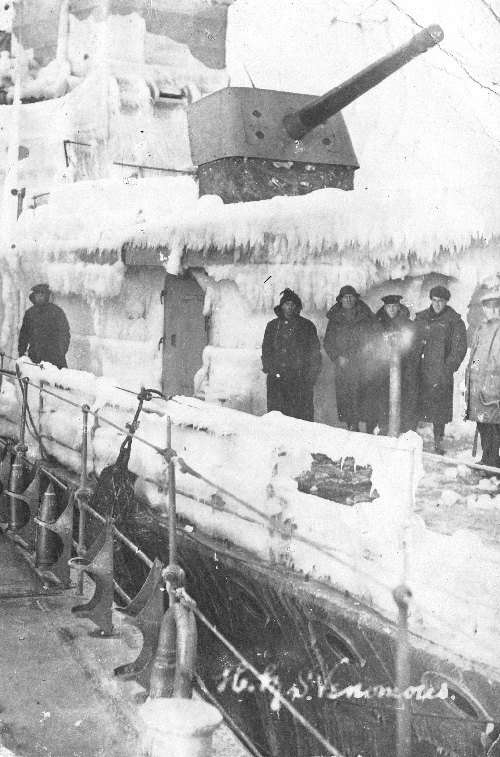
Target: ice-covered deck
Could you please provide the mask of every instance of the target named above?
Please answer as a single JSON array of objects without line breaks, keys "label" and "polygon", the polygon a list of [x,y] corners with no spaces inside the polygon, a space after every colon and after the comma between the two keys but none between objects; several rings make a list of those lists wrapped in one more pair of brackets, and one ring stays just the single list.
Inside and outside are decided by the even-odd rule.
[{"label": "ice-covered deck", "polygon": [[[411,483],[413,467],[415,487],[421,474],[421,437],[410,433],[397,440],[352,433],[336,428],[300,421],[272,413],[260,418],[189,398],[178,397],[168,402],[153,401],[142,416],[138,435],[164,450],[167,441],[166,414],[172,419],[172,444],[179,456],[204,477],[199,479],[180,471],[177,477],[178,514],[209,537],[232,542],[269,564],[277,564],[328,583],[375,608],[387,618],[396,619],[397,611],[391,591],[405,579],[403,550],[406,543],[409,569],[407,580],[412,589],[411,628],[418,636],[441,645],[457,655],[497,667],[499,612],[496,600],[500,587],[500,551],[467,528],[453,529],[452,508],[448,507],[450,534],[441,533],[427,525],[418,501],[415,508]],[[83,372],[33,366],[25,359],[19,361],[23,375],[81,406],[86,404],[123,429],[138,405],[135,396],[115,387],[111,381]],[[311,467],[312,453],[324,454],[333,461],[352,457],[357,464],[372,467],[372,484],[379,496],[373,500],[349,506],[298,491],[297,477]],[[29,387],[31,413],[42,432],[44,446],[58,461],[77,473],[80,467],[81,415],[77,408],[45,393],[41,412],[37,389]],[[130,468],[137,475],[136,496],[160,512],[168,508],[165,458],[137,440],[133,445]],[[105,466],[115,461],[124,434],[98,419],[89,440],[89,469],[98,475]],[[17,390],[4,380],[0,406],[0,435],[16,439],[19,408]],[[29,455],[36,458],[39,444],[31,437]]]}]

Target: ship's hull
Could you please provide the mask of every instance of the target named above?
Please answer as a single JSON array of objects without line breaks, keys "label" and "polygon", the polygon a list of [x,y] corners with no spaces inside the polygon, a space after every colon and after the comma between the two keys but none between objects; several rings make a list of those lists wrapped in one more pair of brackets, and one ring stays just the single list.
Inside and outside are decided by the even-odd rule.
[{"label": "ship's hull", "polygon": [[[329,587],[327,583],[318,582],[276,565],[266,564],[230,544],[217,543],[195,532],[179,531],[178,559],[186,574],[187,590],[209,621],[259,670],[274,677],[274,684],[292,703],[345,757],[385,757],[396,754],[396,709],[402,701],[394,698],[397,628],[362,603]],[[486,752],[480,740],[488,721],[497,721],[500,708],[500,684],[486,672],[464,661],[448,662],[445,652],[415,637],[411,652],[411,685],[423,687],[433,698],[421,699],[422,692],[414,691],[411,701],[412,719],[412,757],[432,757],[441,753],[461,757],[478,757]],[[271,696],[202,622],[199,626],[199,672],[206,686],[263,755],[275,757],[309,757],[325,754],[325,749],[282,707],[277,707]],[[120,526],[145,553],[168,563],[168,534],[166,522],[153,514],[145,505],[138,505],[134,515]],[[144,566],[123,552],[117,563],[121,578],[130,594],[137,590],[144,577]],[[435,697],[446,682],[448,695],[445,699]],[[358,684],[357,690],[338,695],[339,691]]]}]

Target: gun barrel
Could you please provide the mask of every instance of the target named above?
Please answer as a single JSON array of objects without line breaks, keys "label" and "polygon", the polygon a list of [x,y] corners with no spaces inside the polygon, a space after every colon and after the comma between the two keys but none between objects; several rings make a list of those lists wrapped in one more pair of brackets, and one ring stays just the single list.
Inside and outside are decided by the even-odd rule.
[{"label": "gun barrel", "polygon": [[299,140],[310,130],[322,123],[379,83],[413,59],[439,43],[445,35],[439,25],[431,25],[417,34],[409,41],[356,74],[345,82],[331,90],[299,110],[284,117],[283,124],[287,133],[292,139]]}]

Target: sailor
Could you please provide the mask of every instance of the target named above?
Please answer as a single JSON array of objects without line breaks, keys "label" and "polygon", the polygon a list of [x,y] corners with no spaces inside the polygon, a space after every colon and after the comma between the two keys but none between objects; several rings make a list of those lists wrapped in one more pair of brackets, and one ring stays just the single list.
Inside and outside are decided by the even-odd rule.
[{"label": "sailor", "polygon": [[500,292],[489,291],[481,297],[484,321],[476,331],[473,340],[466,375],[467,419],[476,421],[481,442],[482,452],[481,464],[500,468]]},{"label": "sailor", "polygon": [[403,296],[399,294],[392,294],[382,297],[383,306],[376,312],[376,317],[382,328],[382,338],[378,355],[378,373],[377,378],[378,390],[377,394],[379,405],[378,423],[381,435],[388,434],[389,416],[390,374],[391,347],[399,352],[401,364],[401,399],[400,432],[404,433],[415,425],[414,414],[415,410],[414,406],[415,390],[413,363],[411,358],[414,347],[415,335],[414,325],[410,318],[410,311],[401,301]]},{"label": "sailor", "polygon": [[289,416],[309,421],[314,421],[314,387],[321,369],[322,362],[320,344],[315,325],[309,320],[301,316],[302,302],[299,296],[292,290],[287,288],[281,294],[280,303],[274,308],[277,318],[269,322],[266,327],[262,347],[262,360],[263,370],[267,375],[267,406],[268,412],[275,410]]},{"label": "sailor", "polygon": [[19,356],[23,356],[28,349],[28,356],[33,363],[48,362],[59,368],[67,368],[66,357],[70,342],[70,330],[68,321],[64,312],[59,306],[49,302],[50,296],[50,287],[46,284],[38,284],[33,286],[29,298],[33,305],[25,312],[19,336],[18,345]]},{"label": "sailor", "polygon": [[445,454],[443,443],[445,425],[453,419],[453,392],[454,374],[460,366],[467,352],[466,327],[461,317],[448,303],[451,297],[450,291],[443,286],[436,286],[431,289],[429,294],[431,301],[430,307],[418,313],[415,319],[418,393],[417,416],[419,420],[433,423],[434,447],[436,454]]},{"label": "sailor", "polygon": [[371,365],[375,334],[381,328],[370,308],[361,300],[360,295],[350,284],[341,287],[336,299],[336,304],[331,307],[327,313],[328,322],[324,340],[324,347],[335,368],[335,380],[337,411],[340,421],[347,424],[349,430],[359,431],[359,422],[365,421],[367,434],[373,432],[377,421],[377,404],[374,393],[373,372],[367,368]]}]

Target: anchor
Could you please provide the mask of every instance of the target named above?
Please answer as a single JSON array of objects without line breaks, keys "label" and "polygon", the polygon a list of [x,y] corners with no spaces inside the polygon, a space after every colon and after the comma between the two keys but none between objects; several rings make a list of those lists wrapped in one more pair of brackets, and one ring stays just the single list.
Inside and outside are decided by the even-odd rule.
[{"label": "anchor", "polygon": [[115,676],[125,679],[134,679],[147,690],[149,686],[151,671],[158,644],[159,634],[164,612],[164,582],[162,578],[163,565],[160,560],[155,559],[148,576],[138,593],[125,608],[120,608],[120,612],[133,617],[131,624],[139,629],[143,636],[143,648],[135,661],[115,668],[114,672]]},{"label": "anchor", "polygon": [[68,566],[87,573],[95,583],[95,591],[89,602],[85,604],[74,606],[71,611],[79,617],[88,617],[100,630],[99,635],[111,636],[113,631],[112,616],[112,610],[114,589],[113,572],[113,519],[108,518],[103,528],[96,539],[83,556],[74,557],[68,561]]},{"label": "anchor", "polygon": [[71,554],[72,546],[73,513],[74,505],[74,493],[70,493],[68,502],[63,512],[58,516],[59,506],[56,499],[53,483],[49,484],[43,496],[38,517],[33,519],[37,526],[35,568],[47,569],[65,586],[70,586],[70,574],[68,562]]}]

